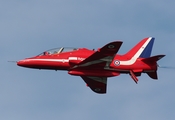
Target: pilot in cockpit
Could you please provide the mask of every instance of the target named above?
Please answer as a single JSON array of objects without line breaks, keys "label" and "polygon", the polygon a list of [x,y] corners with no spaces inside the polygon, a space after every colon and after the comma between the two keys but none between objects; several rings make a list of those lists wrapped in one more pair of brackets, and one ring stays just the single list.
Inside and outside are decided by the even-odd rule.
[{"label": "pilot in cockpit", "polygon": [[49,55],[49,52],[46,51],[42,54],[45,55]]}]

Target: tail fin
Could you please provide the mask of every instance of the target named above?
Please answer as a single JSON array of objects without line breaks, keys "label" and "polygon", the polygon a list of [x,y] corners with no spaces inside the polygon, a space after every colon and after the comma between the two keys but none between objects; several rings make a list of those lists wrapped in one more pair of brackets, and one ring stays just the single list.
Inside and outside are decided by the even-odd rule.
[{"label": "tail fin", "polygon": [[124,55],[128,56],[130,58],[135,58],[136,59],[140,57],[143,58],[147,58],[151,56],[152,49],[154,42],[154,38],[153,37],[150,37],[146,38],[142,40],[134,47],[128,52]]}]

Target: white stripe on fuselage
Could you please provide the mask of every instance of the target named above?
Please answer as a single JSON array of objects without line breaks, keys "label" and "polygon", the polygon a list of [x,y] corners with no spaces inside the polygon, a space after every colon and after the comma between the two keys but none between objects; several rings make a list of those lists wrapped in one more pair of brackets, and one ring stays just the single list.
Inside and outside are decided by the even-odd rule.
[{"label": "white stripe on fuselage", "polygon": [[131,65],[135,63],[137,59],[141,54],[144,50],[150,41],[151,41],[152,37],[148,38],[148,39],[141,47],[137,52],[130,60],[124,61],[120,61],[120,65]]},{"label": "white stripe on fuselage", "polygon": [[78,60],[78,58],[76,57],[70,57],[67,59],[27,59],[24,61],[44,61],[57,62],[69,62],[69,60]]},{"label": "white stripe on fuselage", "polygon": [[28,59],[24,60],[27,62],[28,61],[42,61],[55,62],[69,62],[69,60],[67,59]]}]

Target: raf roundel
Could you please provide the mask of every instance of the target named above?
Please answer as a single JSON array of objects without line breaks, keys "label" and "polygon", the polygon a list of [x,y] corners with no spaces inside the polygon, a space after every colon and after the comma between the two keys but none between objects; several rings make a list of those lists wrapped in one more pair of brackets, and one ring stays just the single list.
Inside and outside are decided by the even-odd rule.
[{"label": "raf roundel", "polygon": [[119,66],[120,65],[120,61],[119,60],[115,60],[117,61],[114,61],[115,66]]},{"label": "raf roundel", "polygon": [[109,47],[107,48],[112,49],[116,47],[112,44],[111,44],[107,46]]}]

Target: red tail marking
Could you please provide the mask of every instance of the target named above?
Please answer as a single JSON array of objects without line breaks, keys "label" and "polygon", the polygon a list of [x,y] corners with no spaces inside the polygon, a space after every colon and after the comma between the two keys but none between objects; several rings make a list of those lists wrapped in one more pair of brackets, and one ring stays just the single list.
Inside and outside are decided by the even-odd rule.
[{"label": "red tail marking", "polygon": [[144,43],[149,39],[147,38],[146,38],[141,41],[128,52],[125,54],[125,55],[129,57],[133,57]]}]

